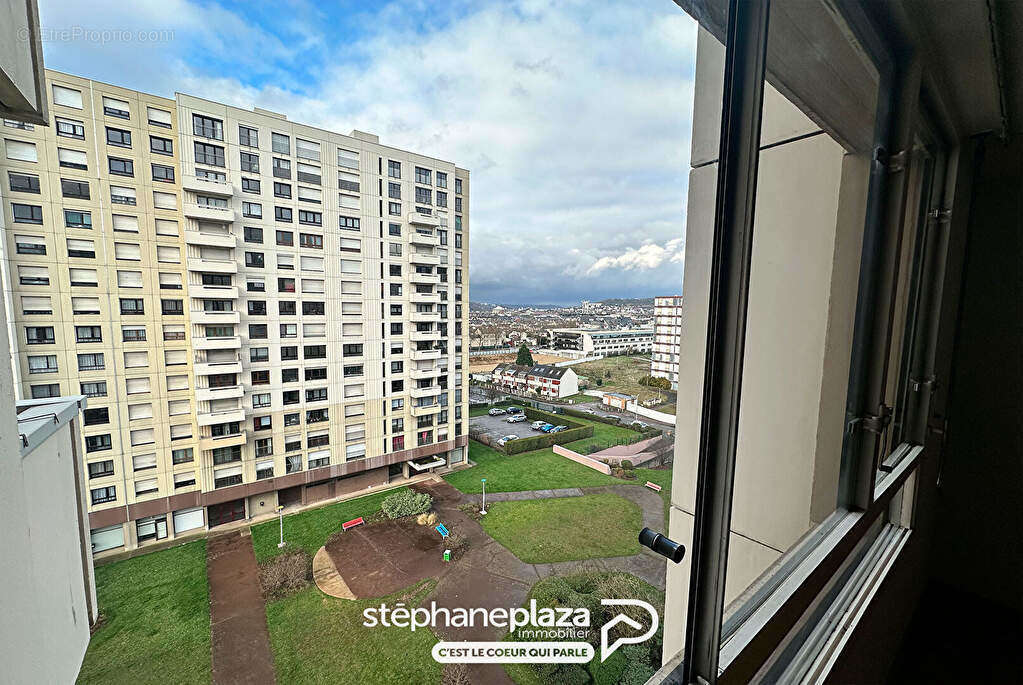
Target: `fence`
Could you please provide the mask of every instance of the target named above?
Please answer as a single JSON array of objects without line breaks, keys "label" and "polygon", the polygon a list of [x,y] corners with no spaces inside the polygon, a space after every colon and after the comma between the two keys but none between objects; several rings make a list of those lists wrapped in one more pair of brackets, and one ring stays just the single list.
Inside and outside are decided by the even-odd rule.
[{"label": "fence", "polygon": [[611,475],[611,470],[610,466],[561,446],[562,445],[554,445],[552,449],[554,453],[567,458],[575,462],[593,469],[607,475]]}]

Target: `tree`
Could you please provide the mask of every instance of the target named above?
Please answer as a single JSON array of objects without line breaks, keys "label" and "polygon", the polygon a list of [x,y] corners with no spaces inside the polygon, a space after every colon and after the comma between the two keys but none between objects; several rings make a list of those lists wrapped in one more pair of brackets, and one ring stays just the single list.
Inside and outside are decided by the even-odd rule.
[{"label": "tree", "polygon": [[522,366],[534,366],[535,364],[528,346],[524,343],[519,348],[517,353],[516,364]]}]

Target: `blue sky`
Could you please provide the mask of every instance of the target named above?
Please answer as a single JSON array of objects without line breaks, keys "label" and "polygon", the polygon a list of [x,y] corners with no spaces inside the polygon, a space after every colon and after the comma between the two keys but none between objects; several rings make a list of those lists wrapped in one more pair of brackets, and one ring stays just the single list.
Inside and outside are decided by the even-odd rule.
[{"label": "blue sky", "polygon": [[379,134],[381,142],[449,160],[472,171],[470,296],[475,302],[564,304],[610,297],[644,297],[681,292],[696,24],[670,0],[595,2],[516,0],[508,2],[315,2],[291,0],[270,3],[145,0],[83,3],[79,0],[39,0],[47,67],[166,96],[182,91],[248,108],[254,105],[285,113],[291,119],[346,133],[354,128]]}]

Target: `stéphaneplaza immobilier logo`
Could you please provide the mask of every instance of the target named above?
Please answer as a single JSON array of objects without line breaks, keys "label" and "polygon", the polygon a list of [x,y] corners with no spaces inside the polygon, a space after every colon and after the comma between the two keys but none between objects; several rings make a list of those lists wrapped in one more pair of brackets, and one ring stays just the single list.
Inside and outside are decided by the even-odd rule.
[{"label": "st\u00e9phaneplaza immobilier logo", "polygon": [[[432,649],[433,658],[440,663],[587,663],[594,658],[594,647],[585,640],[593,626],[589,609],[565,607],[537,607],[535,599],[531,599],[528,607],[506,608],[454,608],[438,607],[434,601],[427,607],[406,607],[402,602],[391,607],[384,603],[363,610],[363,625],[369,629],[377,626],[407,628],[414,631],[420,628],[458,628],[487,627],[504,628],[518,636],[536,638],[530,641],[460,642],[439,641]],[[600,660],[605,662],[621,645],[645,642],[656,633],[659,623],[657,610],[647,602],[636,599],[601,599],[602,606],[633,606],[643,608],[650,617],[649,626],[640,634],[619,637],[608,645],[610,631],[622,623],[635,631],[643,630],[643,624],[621,612],[601,626]]]}]

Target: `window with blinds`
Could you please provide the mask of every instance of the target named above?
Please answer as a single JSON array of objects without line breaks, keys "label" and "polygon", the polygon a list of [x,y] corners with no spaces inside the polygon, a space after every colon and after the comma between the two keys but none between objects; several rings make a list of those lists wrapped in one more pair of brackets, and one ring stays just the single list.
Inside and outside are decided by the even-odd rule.
[{"label": "window with blinds", "polygon": [[362,302],[341,302],[341,310],[343,315],[361,315],[362,311]]},{"label": "window with blinds", "polygon": [[360,209],[360,204],[359,197],[342,193],[339,193],[339,206],[343,208],[356,209]]},{"label": "window with blinds", "polygon": [[137,194],[135,189],[130,187],[125,186],[111,185],[110,190],[111,202],[115,204],[132,205],[137,205]]},{"label": "window with blinds", "polygon": [[361,337],[363,334],[363,323],[342,323],[342,335],[346,337],[351,336],[357,336]]},{"label": "window with blinds", "polygon": [[148,123],[169,128],[172,127],[172,116],[170,112],[152,107],[147,107],[147,111]]},{"label": "window with blinds", "polygon": [[154,478],[135,481],[135,495],[141,495],[154,492],[158,490],[158,479]]},{"label": "window with blinds", "polygon": [[[305,256],[301,256],[300,261],[300,266],[303,271],[315,271],[320,272],[324,271],[324,258],[320,257]],[[312,284],[320,283],[322,287],[322,281],[315,281],[304,279],[303,283],[308,282]],[[308,291],[311,292],[322,292],[322,288],[318,291]]]},{"label": "window with blinds", "polygon": [[363,458],[366,454],[365,443],[354,443],[345,445],[345,455],[348,460]]},{"label": "window with blinds", "polygon": [[320,144],[317,142],[304,140],[299,138],[295,139],[296,156],[303,159],[307,159],[320,161]]},{"label": "window with blinds", "polygon": [[83,108],[82,94],[79,90],[53,84],[52,89],[53,104],[79,109]]},{"label": "window with blinds", "polygon": [[163,289],[182,289],[182,275],[179,273],[173,273],[161,272],[158,274],[160,287]]},{"label": "window with blinds", "polygon": [[143,275],[141,271],[127,271],[117,270],[117,283],[119,287],[130,288],[139,288],[143,287]]},{"label": "window with blinds", "polygon": [[299,186],[298,189],[298,200],[317,203],[322,203],[322,190],[318,188],[310,188]]},{"label": "window with blinds", "polygon": [[191,424],[170,425],[170,436],[171,440],[180,439],[191,437],[192,433],[192,429]]},{"label": "window with blinds", "polygon": [[121,243],[115,242],[115,259],[138,261],[141,261],[141,250],[140,245],[131,243]]},{"label": "window with blinds", "polygon": [[138,378],[130,378],[126,379],[126,392],[129,394],[134,394],[147,393],[151,391],[151,383],[149,377],[142,377]]},{"label": "window with blinds", "polygon": [[23,285],[49,285],[49,275],[47,267],[19,265],[18,270],[19,282]]},{"label": "window with blinds", "polygon": [[86,152],[79,150],[63,148],[58,148],[58,162],[60,166],[78,169],[87,169],[88,165],[88,160]]},{"label": "window with blinds", "polygon": [[187,364],[187,350],[166,349],[165,352],[165,364],[169,366],[174,365]]},{"label": "window with blinds", "polygon": [[364,384],[351,384],[344,386],[344,394],[345,398],[360,397],[364,396]]},{"label": "window with blinds", "polygon": [[180,248],[173,246],[169,246],[157,245],[157,261],[164,263],[180,263]]},{"label": "window with blinds", "polygon": [[129,352],[124,352],[124,362],[126,368],[136,368],[148,366],[148,351],[131,351]]},{"label": "window with blinds", "polygon": [[155,221],[156,235],[175,236],[179,235],[178,222],[173,220],[163,219],[157,219]]},{"label": "window with blinds", "polygon": [[362,416],[365,412],[365,405],[361,403],[356,404],[349,404],[344,407],[344,416],[349,417]]},{"label": "window with blinds", "polygon": [[6,159],[21,161],[34,162],[38,161],[37,151],[34,143],[5,139]]},{"label": "window with blinds", "polygon": [[94,241],[81,239],[69,239],[66,240],[68,257],[95,258],[96,254],[95,251]]},{"label": "window with blinds", "polygon": [[70,278],[70,284],[73,286],[94,286],[98,285],[97,271],[95,269],[69,268]]},{"label": "window with blinds", "polygon": [[358,239],[346,238],[340,238],[340,247],[341,251],[346,251],[361,252],[362,241]]},{"label": "window with blinds", "polygon": [[189,386],[188,383],[188,375],[174,375],[172,376],[167,376],[167,387],[168,391],[183,390],[187,390]]},{"label": "window with blinds", "polygon": [[155,430],[152,428],[147,428],[145,429],[139,429],[130,431],[130,444],[133,446],[138,446],[147,444],[151,444],[155,442]]},{"label": "window with blinds", "polygon": [[51,298],[48,296],[21,296],[23,314],[27,315],[40,314],[52,314],[52,309]]},{"label": "window with blinds", "polygon": [[148,419],[153,417],[152,403],[141,403],[137,404],[128,404],[128,416],[129,420],[135,420]]},{"label": "window with blinds", "polygon": [[155,191],[153,193],[155,207],[161,209],[177,209],[177,194]]},{"label": "window with blinds", "polygon": [[103,96],[102,101],[105,114],[122,118],[129,118],[129,103],[125,101],[107,96]]},{"label": "window with blinds", "polygon": [[157,456],[154,452],[150,454],[132,456],[133,470],[137,472],[143,470],[157,468]]},{"label": "window with blinds", "polygon": [[324,337],[326,334],[326,324],[322,323],[305,323],[303,326],[303,337]]},{"label": "window with blinds", "polygon": [[355,281],[342,281],[340,285],[340,290],[341,294],[354,295],[361,295],[362,291],[362,286],[361,282]]},{"label": "window with blinds", "polygon": [[347,274],[360,274],[361,270],[362,262],[358,260],[351,260],[344,259],[340,260],[341,272]]},{"label": "window with blinds", "polygon": [[139,220],[137,216],[127,215],[113,214],[112,219],[113,229],[116,231],[138,233],[139,231]]},{"label": "window with blinds", "polygon": [[364,422],[359,424],[349,425],[345,425],[345,442],[356,440],[364,440],[366,434]]},{"label": "window with blinds", "polygon": [[100,301],[98,297],[72,297],[72,310],[74,314],[100,314]]},{"label": "window with blinds", "polygon": [[338,166],[353,169],[359,169],[359,153],[356,151],[352,151],[338,148],[337,159]]}]

